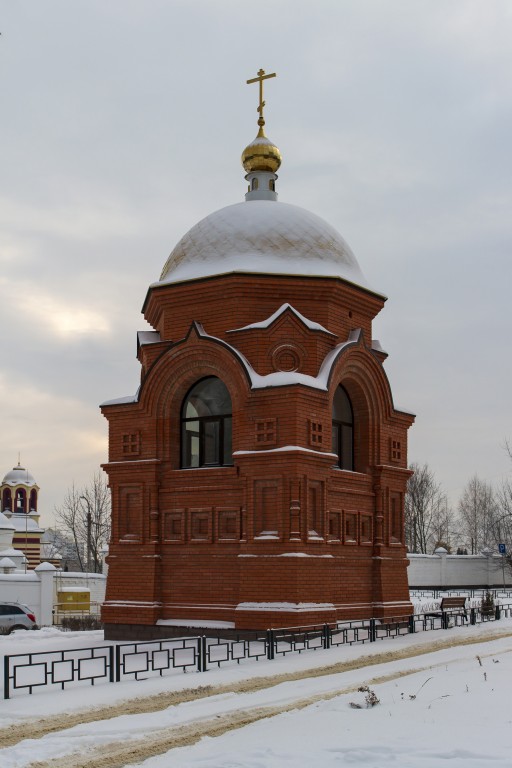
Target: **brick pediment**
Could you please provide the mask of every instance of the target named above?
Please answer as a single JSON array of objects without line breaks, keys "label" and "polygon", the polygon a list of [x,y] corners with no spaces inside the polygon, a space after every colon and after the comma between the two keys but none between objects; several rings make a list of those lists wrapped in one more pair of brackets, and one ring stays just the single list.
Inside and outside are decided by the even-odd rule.
[{"label": "brick pediment", "polygon": [[263,375],[278,371],[290,372],[295,371],[315,376],[324,357],[336,344],[337,336],[320,324],[307,318],[289,304],[284,304],[269,317],[240,328],[227,331],[231,343],[245,355],[257,372]]}]

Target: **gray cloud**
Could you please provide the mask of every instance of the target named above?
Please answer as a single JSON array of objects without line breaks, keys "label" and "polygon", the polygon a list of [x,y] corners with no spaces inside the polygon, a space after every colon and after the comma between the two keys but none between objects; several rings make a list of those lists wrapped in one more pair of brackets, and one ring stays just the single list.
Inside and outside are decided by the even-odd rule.
[{"label": "gray cloud", "polygon": [[512,96],[510,91],[512,10],[507,0],[456,3],[443,0],[316,0],[261,0],[257,7],[234,0],[195,1],[87,0],[11,3],[1,0],[0,101],[2,105],[0,197],[0,326],[2,330],[2,463],[6,471],[16,462],[18,449],[41,486],[47,523],[70,482],[84,483],[106,457],[106,424],[96,408],[100,401],[136,390],[135,331],[146,326],[139,312],[149,283],[156,280],[172,246],[197,220],[217,208],[242,199],[245,188],[238,155],[256,133],[256,94],[244,81],[261,67],[279,72],[267,91],[267,129],[284,154],[279,183],[280,199],[310,208],[338,228],[352,247],[369,281],[390,299],[376,322],[375,334],[391,354],[386,364],[398,403],[419,414],[411,435],[410,460],[430,461],[453,501],[472,472],[496,481],[509,469],[501,444],[512,435],[509,294],[512,282],[511,161]]}]

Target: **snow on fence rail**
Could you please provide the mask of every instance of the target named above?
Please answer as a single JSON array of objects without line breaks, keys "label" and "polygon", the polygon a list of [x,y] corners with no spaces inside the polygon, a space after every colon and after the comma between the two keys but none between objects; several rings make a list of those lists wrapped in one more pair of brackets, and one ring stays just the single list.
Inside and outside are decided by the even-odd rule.
[{"label": "snow on fence rail", "polygon": [[62,690],[67,686],[94,685],[98,682],[118,682],[129,679],[137,680],[172,672],[193,670],[203,672],[226,663],[239,663],[244,660],[272,660],[279,656],[311,650],[327,649],[341,645],[370,642],[417,632],[444,629],[512,617],[512,602],[496,606],[492,614],[485,614],[478,606],[459,613],[439,610],[395,618],[384,623],[377,619],[372,619],[300,628],[274,629],[228,639],[202,636],[127,643],[97,647],[6,655],[4,659],[4,699],[9,699],[15,692],[32,694],[35,689]]}]

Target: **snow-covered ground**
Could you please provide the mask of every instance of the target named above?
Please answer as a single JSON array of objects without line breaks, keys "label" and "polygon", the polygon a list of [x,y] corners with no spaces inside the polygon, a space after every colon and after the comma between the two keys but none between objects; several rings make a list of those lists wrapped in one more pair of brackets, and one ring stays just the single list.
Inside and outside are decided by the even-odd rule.
[{"label": "snow-covered ground", "polygon": [[[406,636],[380,642],[305,653],[271,661],[253,662],[202,673],[188,673],[136,682],[127,682],[16,697],[0,703],[0,767],[23,768],[37,761],[60,768],[110,768],[142,764],[147,768],[294,768],[395,765],[410,768],[436,768],[449,764],[451,768],[509,767],[512,762],[512,713],[510,707],[510,682],[512,678],[512,618],[498,622]],[[60,634],[57,629],[0,637],[1,654],[41,650],[102,644],[101,633]],[[367,709],[361,686],[368,686],[380,701]],[[175,695],[175,702],[169,705],[168,697]],[[44,713],[44,722],[33,729]]]}]

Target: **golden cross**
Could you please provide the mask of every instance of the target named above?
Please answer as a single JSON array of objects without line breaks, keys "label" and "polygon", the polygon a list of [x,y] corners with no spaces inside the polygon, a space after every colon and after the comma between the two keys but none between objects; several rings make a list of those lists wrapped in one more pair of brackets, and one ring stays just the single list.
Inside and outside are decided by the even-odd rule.
[{"label": "golden cross", "polygon": [[263,114],[263,110],[265,105],[265,101],[263,99],[263,81],[270,78],[276,77],[276,73],[269,74],[265,74],[264,70],[260,69],[257,74],[257,77],[247,80],[247,84],[251,84],[257,82],[259,83],[259,105],[256,110],[259,112],[258,125],[262,128],[265,124]]}]

